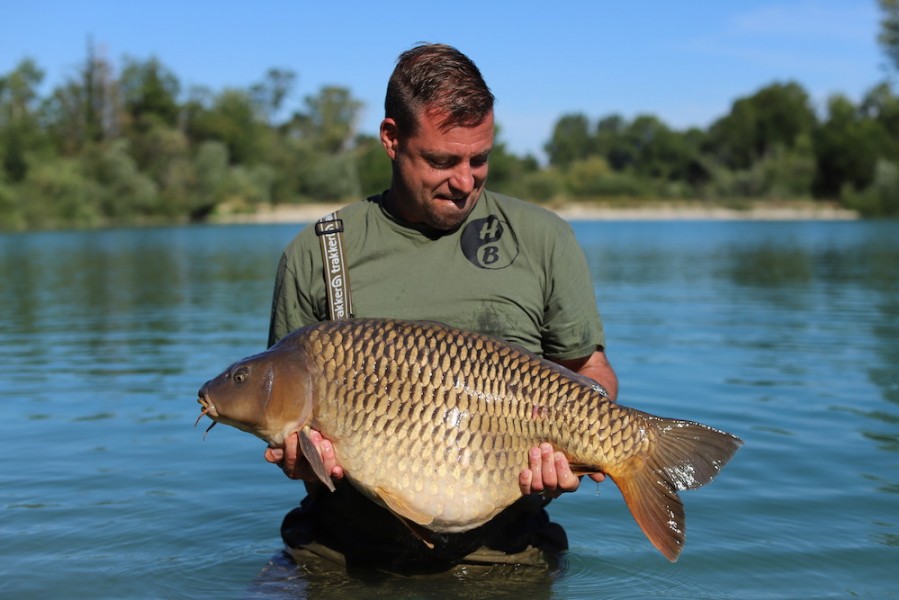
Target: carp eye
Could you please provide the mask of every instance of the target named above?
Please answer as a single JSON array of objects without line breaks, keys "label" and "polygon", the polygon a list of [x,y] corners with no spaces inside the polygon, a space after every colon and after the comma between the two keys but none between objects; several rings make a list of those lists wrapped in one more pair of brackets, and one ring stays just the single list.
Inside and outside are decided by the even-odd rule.
[{"label": "carp eye", "polygon": [[236,383],[242,383],[248,379],[249,375],[249,370],[245,367],[240,367],[233,373],[232,378]]}]

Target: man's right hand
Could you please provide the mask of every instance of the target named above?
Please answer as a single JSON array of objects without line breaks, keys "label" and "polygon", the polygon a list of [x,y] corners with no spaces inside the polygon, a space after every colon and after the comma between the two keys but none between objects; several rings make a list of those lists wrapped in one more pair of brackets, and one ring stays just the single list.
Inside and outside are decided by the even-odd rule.
[{"label": "man's right hand", "polygon": [[[264,456],[267,461],[279,466],[290,479],[302,480],[308,483],[319,482],[318,478],[312,470],[308,462],[302,454],[298,452],[298,433],[293,433],[285,439],[285,444],[283,448],[267,448]],[[337,480],[342,479],[344,475],[342,467],[338,465],[332,444],[321,436],[320,432],[311,429],[310,439],[321,456],[326,471],[330,473],[332,478]]]}]

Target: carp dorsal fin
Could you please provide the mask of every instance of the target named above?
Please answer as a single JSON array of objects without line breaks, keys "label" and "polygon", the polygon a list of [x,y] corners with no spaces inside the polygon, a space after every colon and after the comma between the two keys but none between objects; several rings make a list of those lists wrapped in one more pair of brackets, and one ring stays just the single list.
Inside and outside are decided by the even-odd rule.
[{"label": "carp dorsal fin", "polygon": [[301,452],[309,463],[313,471],[316,475],[328,488],[331,492],[335,492],[335,487],[330,477],[330,475],[326,470],[320,454],[312,442],[309,427],[305,427],[298,433],[298,445]]}]

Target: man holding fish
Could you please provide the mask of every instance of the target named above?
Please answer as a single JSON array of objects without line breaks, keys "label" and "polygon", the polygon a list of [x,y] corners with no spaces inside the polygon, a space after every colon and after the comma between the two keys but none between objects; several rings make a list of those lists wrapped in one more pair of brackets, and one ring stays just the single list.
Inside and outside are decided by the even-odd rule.
[{"label": "man holding fish", "polygon": [[[613,400],[617,393],[617,378],[604,352],[604,336],[587,264],[569,226],[547,210],[485,190],[489,160],[494,141],[493,96],[474,63],[452,46],[421,45],[401,54],[388,85],[379,139],[392,162],[392,182],[388,191],[343,208],[339,214],[347,277],[338,279],[338,294],[350,293],[354,316],[436,321],[501,338],[598,382]],[[314,430],[309,438],[337,489],[331,494],[298,451],[296,434],[286,439],[284,447],[266,449],[266,459],[279,465],[289,477],[306,481],[308,498],[285,518],[281,533],[295,558],[309,552],[350,564],[368,564],[399,570],[437,570],[460,562],[545,564],[546,557],[567,548],[564,531],[549,521],[543,507],[558,494],[577,490],[579,483],[564,455],[545,443],[531,449],[518,481],[523,498],[476,531],[447,535],[447,555],[422,562],[415,533],[342,481],[344,474],[331,442]],[[330,254],[319,246],[327,227],[306,228],[287,248],[281,258],[275,286],[269,344],[274,344],[295,329],[330,318],[326,277]],[[601,482],[602,473],[590,475]]]}]

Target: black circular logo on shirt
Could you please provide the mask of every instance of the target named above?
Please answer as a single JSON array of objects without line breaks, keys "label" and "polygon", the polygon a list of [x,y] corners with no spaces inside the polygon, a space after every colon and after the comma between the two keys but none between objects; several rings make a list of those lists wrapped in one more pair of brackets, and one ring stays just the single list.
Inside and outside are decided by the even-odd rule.
[{"label": "black circular logo on shirt", "polygon": [[461,249],[466,258],[477,267],[485,269],[501,269],[507,267],[513,263],[518,253],[518,242],[512,229],[495,215],[490,215],[485,218],[472,220],[465,227],[461,236]]}]

